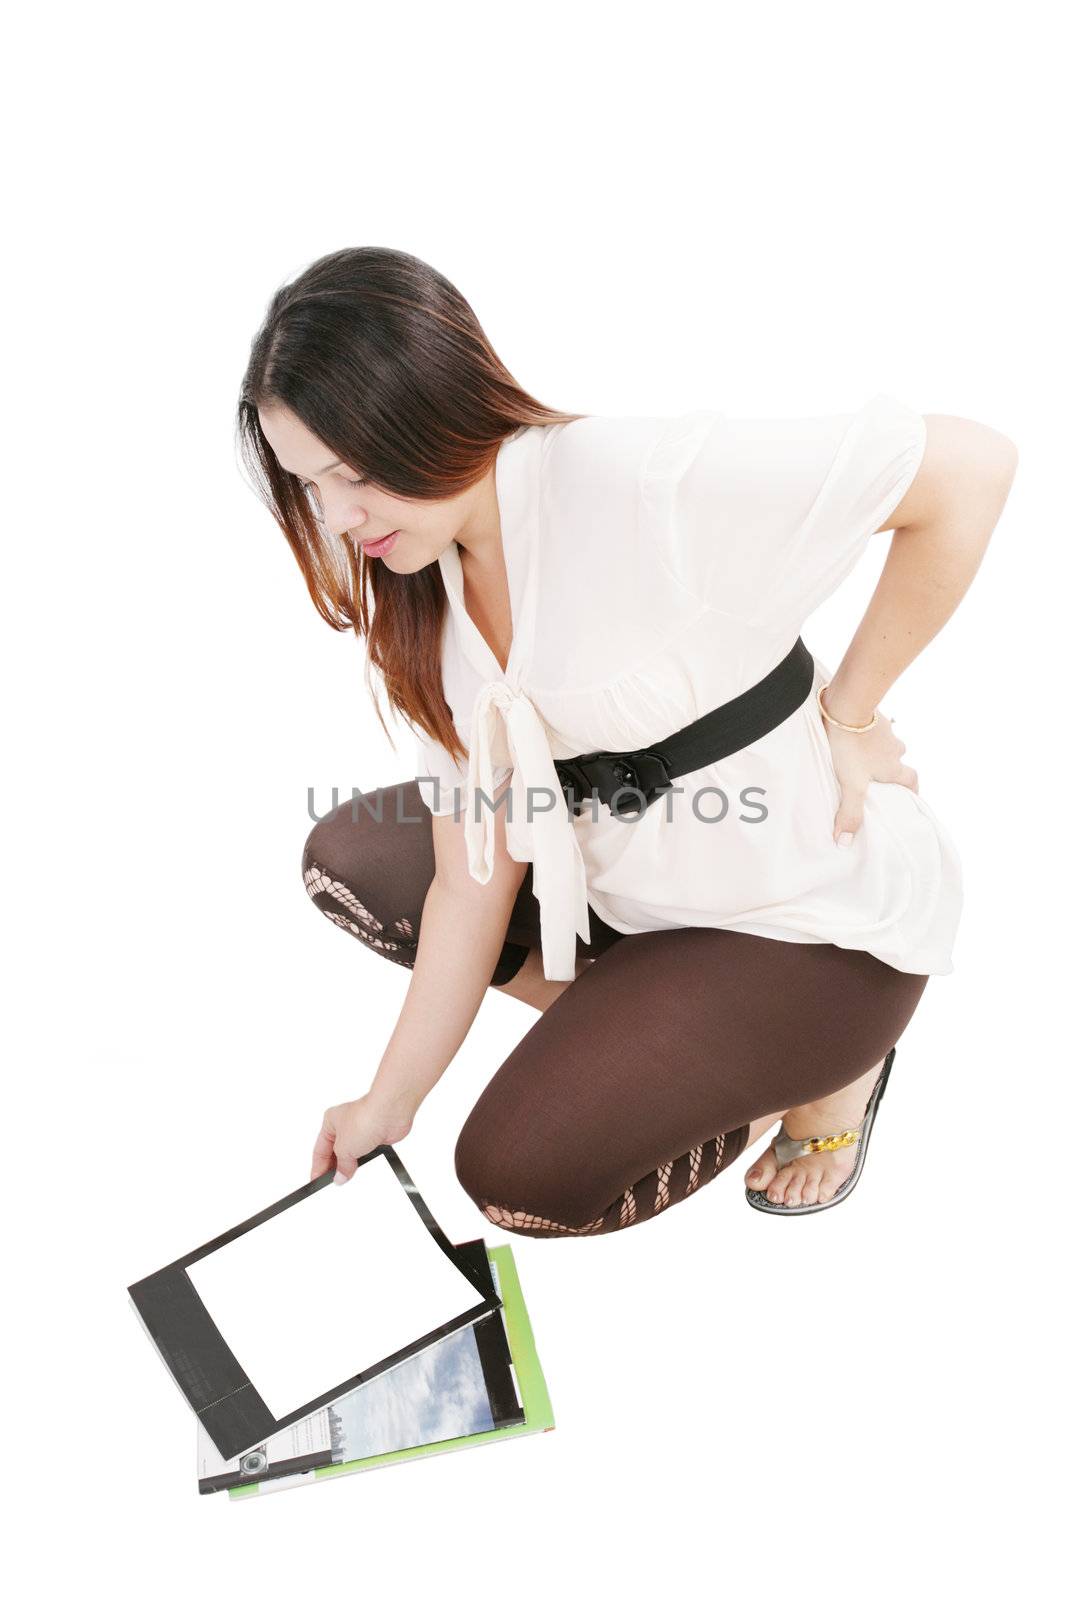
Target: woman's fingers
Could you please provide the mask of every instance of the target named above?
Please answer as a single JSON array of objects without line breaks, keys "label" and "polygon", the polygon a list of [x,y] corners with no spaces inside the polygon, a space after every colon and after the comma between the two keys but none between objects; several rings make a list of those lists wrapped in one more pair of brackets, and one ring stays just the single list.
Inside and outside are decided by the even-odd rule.
[{"label": "woman's fingers", "polygon": [[848,787],[843,790],[842,800],[835,817],[833,833],[835,842],[839,847],[847,847],[851,845],[855,834],[862,825],[863,817],[864,790],[856,787]]},{"label": "woman's fingers", "polygon": [[315,1144],[313,1152],[311,1173],[309,1182],[329,1171],[333,1158],[335,1133],[325,1120]]},{"label": "woman's fingers", "polygon": [[916,792],[918,791],[918,775],[916,770],[901,763],[900,771],[901,775],[898,781]]},{"label": "woman's fingers", "polygon": [[355,1173],[358,1163],[356,1159],[346,1152],[336,1151],[336,1170],[334,1176],[334,1182],[339,1184],[348,1181]]}]

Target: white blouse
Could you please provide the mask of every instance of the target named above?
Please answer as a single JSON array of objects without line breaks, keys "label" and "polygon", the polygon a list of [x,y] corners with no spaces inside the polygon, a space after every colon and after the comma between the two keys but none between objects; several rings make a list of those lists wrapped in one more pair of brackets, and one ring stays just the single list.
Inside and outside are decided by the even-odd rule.
[{"label": "white blouse", "polygon": [[499,447],[495,475],[514,633],[505,672],[465,610],[460,552],[454,541],[438,557],[448,599],[441,654],[444,694],[471,759],[456,762],[420,731],[416,733],[419,791],[432,812],[463,817],[470,875],[484,884],[493,872],[493,791],[512,774],[505,840],[512,859],[532,862],[546,977],[573,978],[576,933],[589,942],[588,906],[620,933],[693,926],[728,928],[793,942],[826,942],[869,952],[904,972],[947,974],[963,901],[960,863],[954,844],[923,798],[903,784],[871,782],[852,848],[835,845],[832,826],[841,795],[815,694],[831,675],[817,658],[811,694],[782,724],[743,750],[674,780],[676,791],[627,816],[588,800],[572,815],[552,761],[597,750],[626,751],[651,745],[759,681],[790,651],[809,616],[855,566],[870,536],[895,509],[918,470],[927,438],[924,417],[887,394],[878,394],[855,413],[799,419],[738,418],[707,410],[669,418],[591,416],[569,423],[519,428]]}]

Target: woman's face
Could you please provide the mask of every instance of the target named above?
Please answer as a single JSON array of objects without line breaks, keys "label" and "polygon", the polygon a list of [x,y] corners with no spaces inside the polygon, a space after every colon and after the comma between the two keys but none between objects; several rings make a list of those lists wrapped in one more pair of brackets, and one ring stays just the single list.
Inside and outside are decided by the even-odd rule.
[{"label": "woman's face", "polygon": [[[484,513],[486,480],[450,499],[434,501],[400,499],[359,478],[354,470],[343,463],[285,407],[277,404],[259,411],[261,429],[282,468],[312,487],[327,531],[337,538],[348,538],[362,546],[368,559],[381,559],[393,572],[412,573],[435,561],[445,547],[469,528],[473,531]],[[392,545],[375,556],[374,545],[396,531]],[[487,477],[492,491],[492,474]]]}]

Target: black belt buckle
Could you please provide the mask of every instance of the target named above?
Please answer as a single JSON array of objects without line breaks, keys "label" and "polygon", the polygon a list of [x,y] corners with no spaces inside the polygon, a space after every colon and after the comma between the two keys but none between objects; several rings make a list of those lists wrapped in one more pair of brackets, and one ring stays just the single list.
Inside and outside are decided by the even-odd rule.
[{"label": "black belt buckle", "polygon": [[[617,815],[641,811],[641,795],[648,804],[671,787],[671,777],[664,758],[652,748],[629,752],[598,751],[576,758],[566,758],[555,762],[564,790],[570,790],[569,805],[576,816],[584,800],[593,798],[594,790],[601,801],[609,804]],[[624,790],[616,805],[613,797]]]}]

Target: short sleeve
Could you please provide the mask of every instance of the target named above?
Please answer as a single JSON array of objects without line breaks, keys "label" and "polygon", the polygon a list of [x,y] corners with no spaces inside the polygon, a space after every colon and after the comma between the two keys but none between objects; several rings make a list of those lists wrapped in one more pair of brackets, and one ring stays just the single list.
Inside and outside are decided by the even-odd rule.
[{"label": "short sleeve", "polygon": [[894,511],[916,475],[927,443],[924,417],[889,394],[878,394],[856,412],[797,419],[739,418],[704,410],[668,420],[649,454],[643,473],[642,503],[647,529],[674,580],[709,606],[756,626],[778,631],[796,629],[836,589],[863,554],[870,537]]},{"label": "short sleeve", "polygon": [[[433,814],[452,816],[465,810],[468,763],[467,758],[453,759],[439,742],[432,739],[422,730],[416,733],[416,779],[422,799]],[[498,787],[513,769],[506,765],[493,767],[494,789]]]}]

